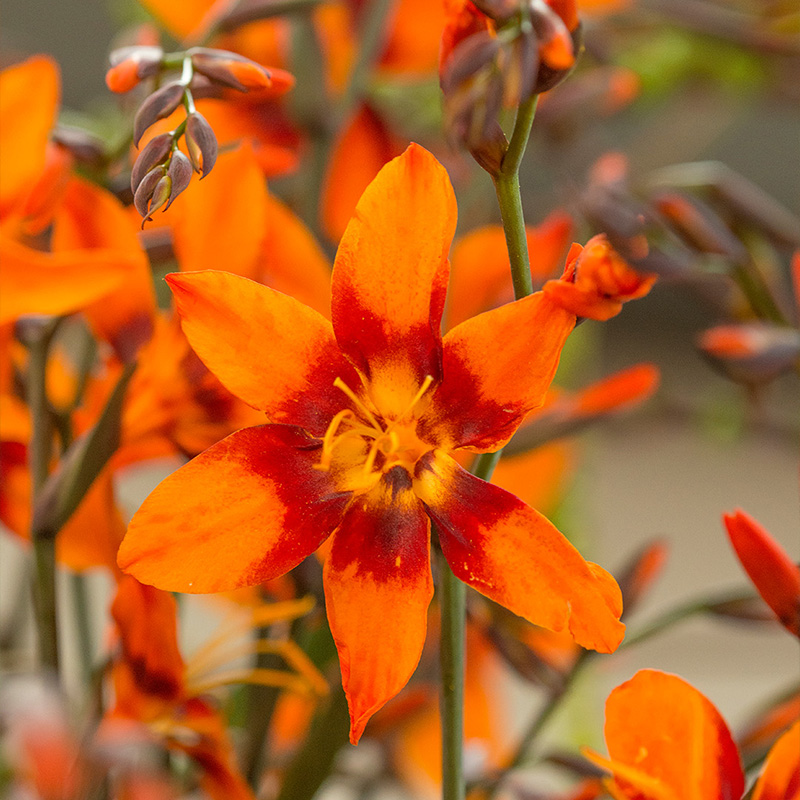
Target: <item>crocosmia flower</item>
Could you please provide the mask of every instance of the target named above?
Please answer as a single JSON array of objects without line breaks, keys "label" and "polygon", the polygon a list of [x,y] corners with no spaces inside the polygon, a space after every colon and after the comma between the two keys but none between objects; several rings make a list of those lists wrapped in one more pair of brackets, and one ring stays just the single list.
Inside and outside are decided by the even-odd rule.
[{"label": "crocosmia flower", "polygon": [[357,742],[370,716],[405,685],[417,665],[425,638],[427,610],[434,590],[429,559],[432,521],[444,556],[459,579],[531,622],[555,630],[568,629],[578,644],[604,652],[615,650],[623,635],[620,594],[612,577],[587,562],[548,520],[514,496],[465,472],[450,453],[495,451],[507,442],[527,413],[541,405],[575,318],[540,292],[464,321],[442,338],[440,328],[449,270],[448,253],[456,222],[455,198],[446,172],[428,152],[413,144],[403,155],[386,165],[364,193],[340,243],[332,279],[332,322],[291,297],[241,277],[215,271],[169,275],[187,337],[200,357],[231,391],[268,415],[269,424],[240,430],[204,452],[157,487],[133,519],[119,554],[119,565],[145,583],[183,592],[219,592],[269,580],[290,570],[333,535],[324,570],[327,613],[340,658],[343,683],[350,703],[352,741]]}]

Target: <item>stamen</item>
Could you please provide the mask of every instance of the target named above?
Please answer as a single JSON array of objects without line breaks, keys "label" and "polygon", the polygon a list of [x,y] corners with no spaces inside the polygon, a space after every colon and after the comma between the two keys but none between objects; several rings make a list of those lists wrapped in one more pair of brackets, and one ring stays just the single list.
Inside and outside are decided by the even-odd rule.
[{"label": "stamen", "polygon": [[387,429],[387,432],[391,432],[393,428],[409,414],[410,414],[425,394],[433,382],[433,376],[429,375],[426,375],[420,388],[404,411],[391,423]]},{"label": "stamen", "polygon": [[378,430],[382,430],[381,426],[364,403],[358,397],[344,382],[340,377],[336,377],[333,385],[344,393],[365,416],[372,426]]},{"label": "stamen", "polygon": [[221,673],[215,677],[192,686],[192,693],[197,695],[206,693],[213,689],[235,683],[248,683],[287,689],[311,696],[317,696],[314,688],[303,678],[295,674],[280,670],[261,668],[233,670]]}]

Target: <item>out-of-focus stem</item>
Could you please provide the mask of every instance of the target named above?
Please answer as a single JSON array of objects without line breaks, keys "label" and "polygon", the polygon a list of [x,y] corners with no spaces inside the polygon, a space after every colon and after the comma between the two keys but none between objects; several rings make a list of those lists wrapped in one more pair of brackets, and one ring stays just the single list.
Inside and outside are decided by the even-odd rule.
[{"label": "out-of-focus stem", "polygon": [[[32,431],[29,451],[32,488],[32,501],[34,505],[48,477],[51,456],[53,425],[46,392],[46,372],[49,347],[60,320],[56,319],[26,332],[25,336],[28,349],[27,397],[32,421]],[[33,529],[32,534],[34,558],[34,583],[35,609],[40,648],[40,660],[43,667],[57,673],[59,668],[58,649],[56,584],[55,538],[49,534]]]}]

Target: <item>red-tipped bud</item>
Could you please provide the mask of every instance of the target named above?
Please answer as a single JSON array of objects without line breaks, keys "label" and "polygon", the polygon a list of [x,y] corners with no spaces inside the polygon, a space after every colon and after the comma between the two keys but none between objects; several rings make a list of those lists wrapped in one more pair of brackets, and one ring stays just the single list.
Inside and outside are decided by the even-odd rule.
[{"label": "red-tipped bud", "polygon": [[270,94],[279,95],[284,93],[294,85],[294,78],[290,73],[279,69],[269,69],[251,60],[232,52],[203,48],[195,48],[192,52],[192,63],[195,71],[216,83],[243,92],[254,90],[270,90]]},{"label": "red-tipped bud", "polygon": [[575,2],[551,2],[545,3],[541,0],[532,0],[531,20],[538,42],[539,65],[533,92],[538,94],[552,89],[567,76],[574,66],[582,45],[582,37],[581,28],[575,10]]},{"label": "red-tipped bud", "polygon": [[111,67],[106,74],[106,83],[109,89],[116,93],[125,93],[134,88],[140,81],[157,73],[160,69],[163,57],[163,51],[158,47],[133,46],[121,48],[112,52],[110,56]]},{"label": "red-tipped bud", "polygon": [[131,174],[131,190],[135,194],[143,178],[158,165],[165,162],[173,144],[173,139],[171,133],[163,133],[151,139],[141,152],[133,166]]},{"label": "red-tipped bud", "polygon": [[793,368],[800,358],[800,332],[794,329],[767,323],[756,322],[747,324],[722,325],[705,331],[699,339],[699,347],[711,360],[712,364],[727,374],[731,379],[748,384],[768,381]]},{"label": "red-tipped bud", "polygon": [[218,145],[216,137],[212,129],[204,117],[196,111],[188,116],[185,134],[186,145],[193,168],[204,177],[210,172],[216,161],[218,150]]},{"label": "red-tipped bud", "polygon": [[775,613],[782,624],[794,635],[800,637],[800,567],[794,563],[786,552],[770,534],[757,522],[743,511],[739,510],[732,514],[723,516],[730,540],[740,562],[763,599]]},{"label": "red-tipped bud", "polygon": [[656,540],[640,550],[622,570],[617,578],[623,596],[624,614],[630,614],[634,608],[649,591],[662,572],[668,556],[668,546],[664,540]]},{"label": "red-tipped bud", "polygon": [[137,112],[134,122],[133,141],[137,147],[145,131],[158,120],[169,116],[180,104],[183,99],[185,88],[180,82],[173,82],[156,91],[147,98]]}]

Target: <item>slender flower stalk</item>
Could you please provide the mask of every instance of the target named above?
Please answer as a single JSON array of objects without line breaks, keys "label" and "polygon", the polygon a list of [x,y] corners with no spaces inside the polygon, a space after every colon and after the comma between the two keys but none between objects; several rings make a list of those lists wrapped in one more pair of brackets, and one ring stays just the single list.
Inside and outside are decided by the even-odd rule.
[{"label": "slender flower stalk", "polygon": [[[47,361],[50,345],[61,318],[57,318],[29,332],[27,339],[29,350],[28,375],[28,399],[33,425],[30,448],[30,461],[32,488],[32,503],[34,507],[48,476],[52,437],[52,420],[46,393],[46,377]],[[59,666],[58,647],[56,582],[55,538],[50,532],[33,529],[32,533],[35,569],[36,618],[40,645],[40,659],[43,667],[58,672]]]},{"label": "slender flower stalk", "polygon": [[[466,586],[455,577],[445,560],[441,558],[441,605],[442,621],[440,651],[441,669],[442,762],[443,800],[461,800],[465,795],[465,782],[463,772],[463,712],[466,648]],[[494,177],[494,181],[508,249],[514,290],[516,301],[533,293],[533,289],[525,225],[520,192],[519,171],[530,133],[539,96],[535,95],[519,106],[513,133],[499,171]],[[502,453],[502,449],[492,453],[481,454],[475,461],[471,470],[476,477],[489,482]]]}]

